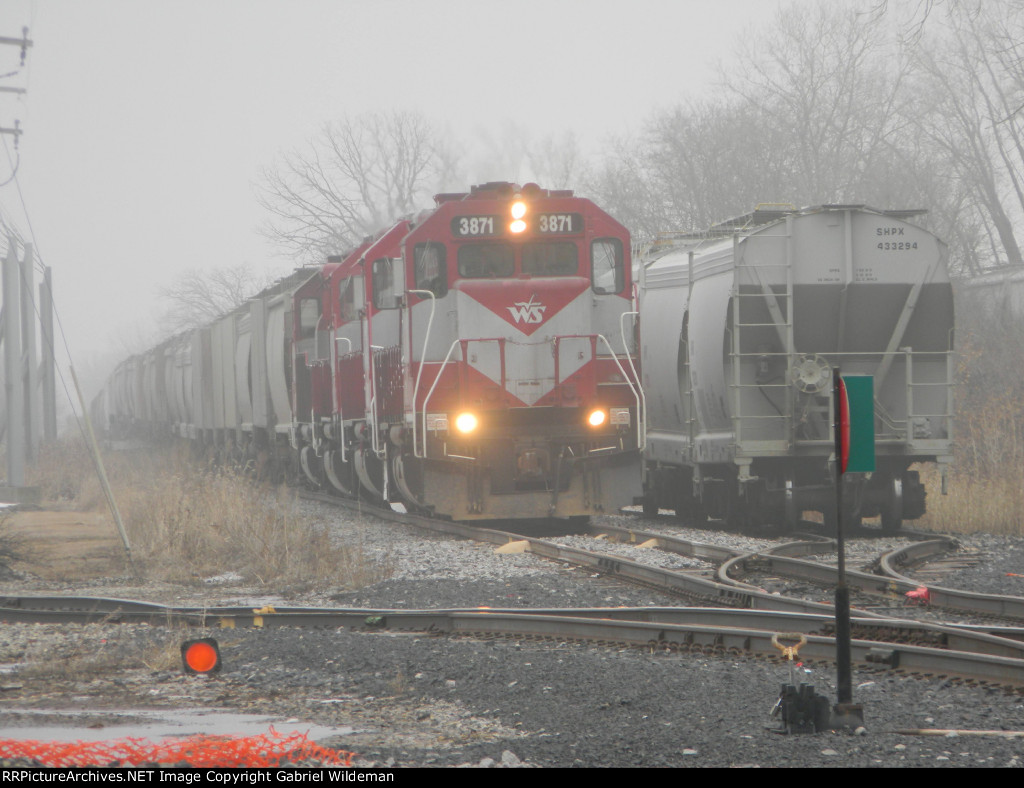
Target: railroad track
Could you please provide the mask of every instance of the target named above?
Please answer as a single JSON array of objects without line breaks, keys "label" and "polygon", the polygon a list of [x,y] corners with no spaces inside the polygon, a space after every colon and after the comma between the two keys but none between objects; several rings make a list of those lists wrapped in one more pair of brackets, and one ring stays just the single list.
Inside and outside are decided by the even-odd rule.
[{"label": "railroad track", "polygon": [[[422,529],[499,545],[511,545],[534,554],[697,600],[698,607],[521,610],[430,610],[420,611],[326,608],[173,607],[137,601],[82,597],[11,596],[0,598],[0,622],[181,624],[214,628],[339,627],[369,631],[400,630],[450,635],[462,634],[569,639],[630,645],[654,649],[717,651],[777,657],[771,637],[781,632],[800,632],[808,638],[800,659],[829,662],[835,657],[834,611],[830,605],[770,594],[733,578],[730,572],[756,564],[777,573],[834,584],[835,568],[798,557],[835,549],[832,541],[820,538],[787,543],[755,555],[635,529],[591,528],[587,533],[695,557],[719,566],[716,576],[653,567],[613,554],[568,547],[540,538],[380,509],[324,496],[307,496]],[[1024,690],[1024,627],[971,627],[924,623],[854,609],[852,659],[863,665],[921,675],[954,677]],[[898,575],[895,569],[951,549],[952,540],[930,540],[881,557],[879,567],[892,567],[887,578],[863,572],[848,572],[848,583],[882,595],[893,595],[918,584]],[[938,600],[963,606],[972,600],[988,613],[995,605],[992,597],[935,589]],[[1024,622],[1024,600],[1014,597],[998,598],[998,614]]]},{"label": "railroad track", "polygon": [[[775,658],[779,657],[771,638],[781,632],[801,632],[808,641],[799,654],[803,661],[832,662],[836,643],[831,635],[833,620],[827,616],[766,611],[707,608],[624,608],[521,610],[399,610],[281,607],[173,607],[152,603],[104,598],[50,596],[0,597],[0,621],[7,623],[136,623],[228,629],[297,627],[344,628],[368,632],[401,631],[446,635],[530,637],[618,644],[655,650],[716,652]],[[1024,691],[1024,642],[970,630],[895,619],[854,616],[852,659],[861,665],[914,675],[946,677]]]},{"label": "railroad track", "polygon": [[[580,566],[635,584],[687,598],[699,604],[726,607],[833,615],[831,604],[783,596],[737,579],[733,575],[755,571],[834,589],[839,576],[836,567],[798,557],[834,551],[836,541],[815,534],[759,552],[743,552],[719,546],[703,544],[640,529],[622,528],[604,525],[582,527],[585,532],[703,560],[718,566],[716,578],[647,565],[618,555],[563,546],[541,538],[459,522],[432,519],[326,495],[306,493],[304,497],[434,532],[500,545],[513,545],[540,557]],[[904,605],[907,593],[920,591],[921,581],[903,576],[900,569],[957,551],[959,545],[954,538],[907,530],[903,534],[923,540],[880,557],[876,574],[847,568],[846,581],[850,590],[896,605]],[[1024,597],[976,593],[928,585],[925,602],[931,610],[941,609],[1024,626]]]},{"label": "railroad track", "polygon": [[[985,618],[1024,624],[1024,598],[1010,595],[982,594],[943,587],[926,581],[923,577],[912,578],[905,575],[905,567],[941,561],[941,567],[932,574],[937,579],[964,566],[977,564],[977,557],[971,554],[967,560],[960,556],[958,543],[954,538],[907,530],[903,535],[922,540],[884,554],[877,560],[874,573],[847,568],[846,581],[850,589],[866,596],[902,605],[908,592],[917,592],[924,586],[928,593],[922,600],[929,608],[953,611]],[[756,573],[811,583],[824,588],[834,588],[838,581],[838,569],[830,564],[805,560],[801,556],[835,552],[836,540],[816,535],[756,552],[742,552],[722,547],[703,545],[645,530],[600,526],[590,530],[630,543],[641,544],[690,557],[702,558],[718,565],[717,578],[720,583],[753,592],[766,593],[759,586],[737,579],[742,575]]]}]

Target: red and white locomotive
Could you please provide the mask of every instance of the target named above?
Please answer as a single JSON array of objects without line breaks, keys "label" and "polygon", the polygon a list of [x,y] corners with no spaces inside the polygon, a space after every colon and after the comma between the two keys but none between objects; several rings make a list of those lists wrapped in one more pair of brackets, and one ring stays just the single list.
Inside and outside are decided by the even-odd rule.
[{"label": "red and white locomotive", "polygon": [[628,504],[638,483],[637,460],[643,441],[643,397],[638,384],[635,353],[635,304],[628,231],[589,200],[530,184],[488,183],[466,193],[437,195],[435,208],[395,224],[329,264],[295,292],[291,446],[309,483],[455,519],[577,517]]},{"label": "red and white locomotive", "polygon": [[636,366],[636,303],[627,230],[590,201],[566,192],[494,182],[461,194],[438,194],[435,208],[401,220],[322,267],[301,269],[214,322],[121,363],[93,407],[100,422],[114,433],[174,434],[228,457],[300,476],[314,486],[453,519],[578,517],[628,504],[640,483],[639,454],[644,442],[643,403]]}]

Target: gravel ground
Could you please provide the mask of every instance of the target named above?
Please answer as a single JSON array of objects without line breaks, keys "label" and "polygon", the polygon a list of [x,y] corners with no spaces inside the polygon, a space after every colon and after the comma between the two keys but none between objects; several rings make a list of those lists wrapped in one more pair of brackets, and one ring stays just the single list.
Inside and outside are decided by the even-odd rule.
[{"label": "gravel ground", "polygon": [[[777,735],[769,712],[790,672],[783,666],[754,659],[594,647],[573,643],[317,630],[218,631],[226,668],[217,678],[184,677],[171,665],[180,634],[156,626],[0,626],[0,726],[26,725],[26,710],[88,709],[101,725],[113,722],[103,709],[218,707],[342,729],[320,743],[356,752],[361,766],[878,766],[1017,766],[1024,762],[1024,741],[975,736],[911,736],[895,733],[901,729],[1024,730],[1024,698],[989,689],[855,670],[853,699],[864,706],[866,734]],[[291,603],[390,608],[669,605],[684,602],[521,554],[496,554],[492,547],[431,536],[354,515],[330,512],[336,535],[393,569],[390,579],[354,592],[294,595],[221,583],[174,586],[95,581],[70,587],[26,579],[0,584],[0,593],[79,593],[181,603]],[[1024,594],[1024,580],[1005,576],[1022,568],[1024,540],[975,536],[963,541],[993,557],[981,566],[950,577],[946,585]],[[674,528],[668,519],[642,525],[697,541],[736,540],[736,536]],[[802,678],[834,700],[834,669],[820,665]],[[655,551],[618,545],[632,557],[658,556]],[[637,525],[633,518],[615,517],[608,522]],[[171,652],[171,661],[160,665],[157,655]]]}]

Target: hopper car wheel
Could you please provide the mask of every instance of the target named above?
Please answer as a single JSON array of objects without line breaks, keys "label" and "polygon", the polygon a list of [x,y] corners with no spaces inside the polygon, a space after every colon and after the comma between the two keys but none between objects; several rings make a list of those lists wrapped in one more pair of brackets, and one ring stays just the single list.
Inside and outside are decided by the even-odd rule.
[{"label": "hopper car wheel", "polygon": [[707,522],[707,513],[702,504],[693,493],[691,478],[684,478],[675,492],[674,509],[677,521],[691,523],[697,528]]},{"label": "hopper car wheel", "polygon": [[643,517],[647,519],[653,519],[657,518],[659,511],[656,498],[653,495],[649,494],[644,496],[642,504],[642,509]]},{"label": "hopper car wheel", "polygon": [[745,532],[751,529],[755,524],[751,508],[746,499],[740,497],[739,485],[732,479],[727,486],[726,509],[724,519],[726,529],[732,531]]},{"label": "hopper car wheel", "polygon": [[888,500],[882,507],[881,516],[881,525],[883,533],[890,534],[897,532],[902,527],[903,519],[903,484],[901,476],[894,476],[890,482]]}]

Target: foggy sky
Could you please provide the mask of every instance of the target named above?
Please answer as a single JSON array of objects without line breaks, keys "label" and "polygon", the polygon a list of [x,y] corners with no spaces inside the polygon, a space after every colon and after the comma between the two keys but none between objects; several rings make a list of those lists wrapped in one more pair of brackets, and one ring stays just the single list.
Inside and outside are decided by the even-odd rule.
[{"label": "foggy sky", "polygon": [[[778,0],[434,0],[145,0],[4,0],[0,5],[0,36],[20,36],[25,25],[33,42],[24,69],[0,85],[28,88],[24,97],[0,93],[0,127],[21,123],[18,180],[0,188],[1,209],[53,269],[56,306],[77,368],[93,371],[160,340],[155,317],[167,308],[157,293],[183,269],[248,264],[259,272],[289,270],[291,266],[257,230],[266,217],[253,196],[258,173],[281,153],[302,147],[327,120],[379,110],[417,110],[461,140],[472,141],[482,130],[500,139],[502,126],[513,122],[535,137],[573,130],[592,151],[610,136],[637,131],[653,110],[714,89],[717,59],[728,58],[736,39],[771,20]],[[18,51],[0,46],[0,75],[18,69]],[[0,183],[11,175],[5,152],[0,149]],[[489,178],[526,180],[529,173],[485,174]]]}]

